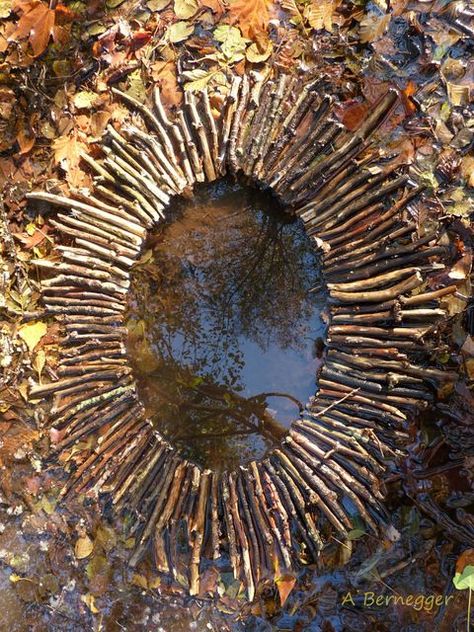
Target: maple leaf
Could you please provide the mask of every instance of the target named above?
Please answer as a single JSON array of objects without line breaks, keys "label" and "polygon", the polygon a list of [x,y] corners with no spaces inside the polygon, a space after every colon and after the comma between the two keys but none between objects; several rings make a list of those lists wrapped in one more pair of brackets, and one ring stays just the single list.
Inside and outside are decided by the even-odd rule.
[{"label": "maple leaf", "polygon": [[52,37],[55,42],[64,41],[66,34],[64,27],[59,25],[58,21],[63,22],[71,19],[72,12],[62,5],[58,5],[55,9],[51,9],[48,5],[40,0],[14,0],[11,8],[15,11],[21,10],[22,14],[18,22],[16,30],[8,37],[8,41],[15,41],[19,39],[27,38],[32,48],[34,57],[39,56],[45,51]]},{"label": "maple leaf", "polygon": [[66,180],[71,186],[76,187],[85,186],[88,180],[86,173],[79,167],[81,151],[87,150],[87,145],[78,139],[77,135],[74,132],[70,135],[59,136],[52,144],[55,162],[60,165],[62,169],[66,172]]},{"label": "maple leaf", "polygon": [[233,0],[229,5],[229,11],[232,23],[237,23],[244,37],[254,38],[259,35],[266,32],[270,18],[269,7],[273,4],[272,0],[254,0],[250,2],[247,0]]}]

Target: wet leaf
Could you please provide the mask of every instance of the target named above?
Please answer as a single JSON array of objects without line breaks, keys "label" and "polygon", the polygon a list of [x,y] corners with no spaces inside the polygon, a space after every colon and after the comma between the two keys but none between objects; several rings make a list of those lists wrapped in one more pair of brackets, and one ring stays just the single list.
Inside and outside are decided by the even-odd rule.
[{"label": "wet leaf", "polygon": [[347,533],[347,539],[350,540],[356,540],[360,538],[367,533],[364,529],[356,528],[351,530]]},{"label": "wet leaf", "polygon": [[95,604],[95,598],[92,594],[88,593],[84,595],[81,595],[81,599],[86,605],[93,614],[97,614],[99,611]]},{"label": "wet leaf", "polygon": [[180,21],[170,25],[167,31],[167,36],[168,40],[172,43],[178,43],[187,39],[194,31],[194,23],[184,21]]},{"label": "wet leaf", "polygon": [[287,574],[275,579],[279,593],[281,606],[284,605],[289,595],[293,589],[296,583],[296,578],[292,575]]},{"label": "wet leaf", "polygon": [[30,352],[34,350],[34,349],[41,339],[47,332],[47,324],[41,321],[27,323],[21,326],[17,334],[25,341]]},{"label": "wet leaf", "polygon": [[382,37],[387,28],[390,21],[390,15],[381,15],[374,13],[367,13],[362,20],[360,24],[360,43],[370,43]]},{"label": "wet leaf", "polygon": [[75,546],[75,555],[77,559],[83,559],[87,557],[92,553],[94,546],[92,540],[86,535],[77,539]]}]

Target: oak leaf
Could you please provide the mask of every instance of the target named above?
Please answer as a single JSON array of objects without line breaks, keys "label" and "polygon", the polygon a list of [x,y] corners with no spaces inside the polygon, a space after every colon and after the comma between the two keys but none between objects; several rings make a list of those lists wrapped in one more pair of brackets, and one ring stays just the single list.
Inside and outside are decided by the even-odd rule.
[{"label": "oak leaf", "polygon": [[61,15],[62,5],[58,5],[57,9],[50,9],[47,4],[39,0],[15,0],[12,5],[13,10],[21,10],[22,14],[18,22],[16,30],[9,36],[8,41],[15,41],[19,39],[27,38],[32,48],[34,57],[41,55],[47,47],[51,38],[56,42],[63,40],[65,35],[63,27],[57,24],[57,17]]},{"label": "oak leaf", "polygon": [[238,25],[244,37],[254,38],[259,35],[266,32],[270,17],[269,9],[273,4],[272,0],[254,0],[250,2],[247,0],[233,0],[229,5],[229,11],[231,22]]}]

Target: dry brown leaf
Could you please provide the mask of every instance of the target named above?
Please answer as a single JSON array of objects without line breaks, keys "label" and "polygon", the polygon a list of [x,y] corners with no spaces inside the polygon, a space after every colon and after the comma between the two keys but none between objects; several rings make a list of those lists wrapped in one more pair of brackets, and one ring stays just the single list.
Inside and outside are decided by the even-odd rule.
[{"label": "dry brown leaf", "polygon": [[229,6],[229,14],[231,19],[231,23],[238,25],[244,37],[254,38],[259,35],[266,32],[270,17],[269,8],[273,4],[272,0],[254,0],[250,2],[247,0],[233,0]]},{"label": "dry brown leaf", "polygon": [[182,101],[182,91],[177,81],[176,68],[176,64],[172,61],[156,61],[151,67],[151,74],[154,81],[159,83],[161,91],[161,95],[164,103],[169,106],[179,106]]},{"label": "dry brown leaf", "polygon": [[70,21],[74,17],[74,13],[69,9],[62,5],[58,5],[55,9],[51,9],[48,4],[39,0],[14,0],[11,8],[15,11],[21,10],[22,14],[18,22],[16,30],[8,36],[8,41],[15,41],[19,39],[27,38],[32,48],[34,57],[41,55],[47,47],[51,38],[56,42],[65,40],[67,33],[64,27],[57,23],[57,17],[63,22]]}]

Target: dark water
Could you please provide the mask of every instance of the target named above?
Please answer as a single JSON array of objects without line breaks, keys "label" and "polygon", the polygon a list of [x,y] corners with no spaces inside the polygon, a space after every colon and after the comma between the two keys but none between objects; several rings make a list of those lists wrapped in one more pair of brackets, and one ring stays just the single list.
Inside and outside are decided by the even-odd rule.
[{"label": "dark water", "polygon": [[192,200],[177,201],[166,223],[152,236],[142,261],[134,270],[128,315],[129,349],[142,400],[159,430],[188,457],[206,466],[216,468],[234,466],[261,454],[284,433],[289,424],[299,413],[298,402],[305,403],[315,390],[318,339],[325,333],[320,313],[325,301],[319,291],[320,279],[318,259],[300,221],[282,212],[273,198],[261,192],[222,180],[198,189]]}]

